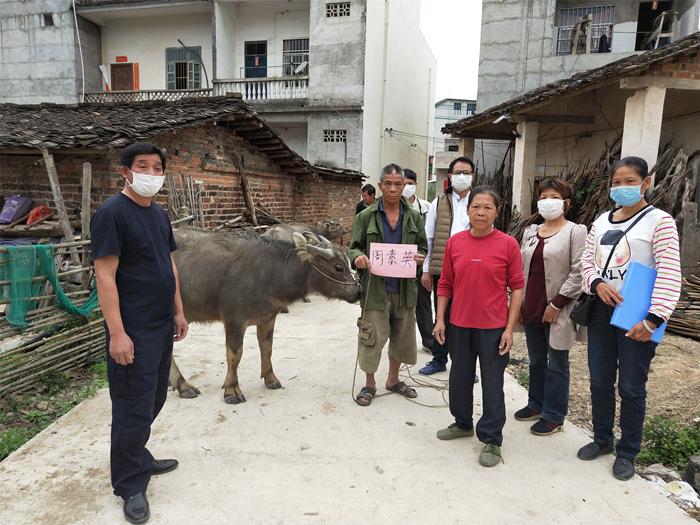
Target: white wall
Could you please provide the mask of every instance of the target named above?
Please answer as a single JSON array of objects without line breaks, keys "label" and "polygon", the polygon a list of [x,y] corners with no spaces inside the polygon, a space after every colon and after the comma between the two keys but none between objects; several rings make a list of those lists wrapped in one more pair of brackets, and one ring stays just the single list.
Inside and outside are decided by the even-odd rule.
[{"label": "white wall", "polygon": [[[419,195],[424,195],[427,172],[428,156],[432,154],[433,144],[430,138],[434,131],[436,60],[419,28],[420,0],[388,0],[388,25],[385,25],[385,3],[377,0],[369,0],[367,6],[367,32],[365,76],[365,104],[363,146],[363,171],[371,183],[378,182],[381,167],[391,162],[413,169],[419,176]],[[384,132],[385,127],[417,135],[406,140],[415,146],[408,145]],[[386,29],[386,61],[383,52]]]},{"label": "white wall", "polygon": [[282,76],[282,67],[283,39],[309,38],[309,0],[295,0],[292,4],[286,0],[280,1],[256,1],[237,4],[217,1],[215,7],[217,34],[217,78],[228,79],[245,77],[243,73],[245,46],[245,41],[267,41],[267,54],[268,76]]},{"label": "white wall", "polygon": [[271,126],[280,136],[289,147],[295,152],[305,158],[307,157],[307,127],[306,123],[302,124],[296,123],[285,123],[281,124],[275,124]]},{"label": "white wall", "polygon": [[[102,28],[102,59],[109,72],[109,64],[115,63],[115,56],[127,56],[129,62],[139,64],[141,90],[153,89],[158,90],[166,90],[166,72],[165,49],[171,47],[181,47],[176,39],[180,38],[187,47],[201,46],[201,55],[211,83],[213,74],[212,63],[212,26],[210,14],[189,14],[185,15],[159,16],[108,20]],[[202,88],[206,87],[204,71],[202,73]]]}]

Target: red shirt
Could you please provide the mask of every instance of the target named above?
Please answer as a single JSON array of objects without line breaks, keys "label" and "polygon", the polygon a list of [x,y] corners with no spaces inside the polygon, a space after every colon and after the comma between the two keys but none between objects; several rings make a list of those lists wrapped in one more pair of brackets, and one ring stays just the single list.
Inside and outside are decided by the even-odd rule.
[{"label": "red shirt", "polygon": [[506,327],[508,316],[507,288],[514,290],[524,288],[521,254],[518,242],[512,237],[495,229],[491,233],[483,237],[474,237],[469,230],[461,232],[449,238],[445,251],[441,277],[438,284],[438,296],[452,298],[450,317],[450,323],[461,328],[480,328],[487,329]]}]

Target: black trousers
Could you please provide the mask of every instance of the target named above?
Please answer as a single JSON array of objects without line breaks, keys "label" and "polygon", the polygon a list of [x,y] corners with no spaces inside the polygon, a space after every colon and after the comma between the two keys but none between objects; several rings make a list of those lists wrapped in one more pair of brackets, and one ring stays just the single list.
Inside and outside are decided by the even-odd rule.
[{"label": "black trousers", "polygon": [[[447,343],[441,344],[435,341],[432,347],[433,360],[444,365],[447,365],[449,352]],[[438,283],[440,276],[432,275],[433,289],[433,301],[436,314],[437,312]],[[444,318],[445,326],[450,326],[450,321],[451,299],[447,306]]]},{"label": "black trousers", "polygon": [[154,327],[142,328],[126,328],[127,333],[134,343],[135,355],[133,364],[125,366],[119,365],[109,355],[109,334],[107,331],[107,358],[109,387],[112,406],[111,448],[110,453],[111,479],[115,494],[125,499],[138,493],[146,491],[151,475],[153,457],[146,447],[150,434],[152,424],[162,408],[166,400],[173,345],[174,325],[172,319]]},{"label": "black trousers", "polygon": [[476,435],[482,443],[502,446],[502,430],[506,420],[505,404],[503,388],[505,371],[509,358],[509,354],[499,355],[498,348],[504,329],[488,329],[462,328],[449,324],[447,331],[447,343],[452,362],[449,378],[449,400],[450,410],[457,424],[463,428],[473,428],[473,391],[477,356],[480,362],[483,413],[476,426]]},{"label": "black trousers", "polygon": [[415,311],[417,324],[421,337],[422,345],[432,351],[433,347],[435,343],[432,331],[434,324],[431,300],[431,291],[426,289],[421,283],[422,271],[419,269],[417,278],[418,288],[417,302]]}]

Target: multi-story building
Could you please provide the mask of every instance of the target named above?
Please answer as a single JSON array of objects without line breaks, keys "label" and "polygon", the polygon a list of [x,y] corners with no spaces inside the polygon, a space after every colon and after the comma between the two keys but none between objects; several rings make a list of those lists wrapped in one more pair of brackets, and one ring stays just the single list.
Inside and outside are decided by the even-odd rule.
[{"label": "multi-story building", "polygon": [[[477,107],[480,112],[550,82],[566,78],[576,73],[601,66],[643,51],[656,48],[698,31],[700,24],[700,0],[663,1],[659,0],[483,0]],[[486,151],[486,170],[492,172],[501,162],[505,148],[490,144],[483,146]],[[481,158],[481,141],[477,140],[475,156]]]},{"label": "multi-story building", "polygon": [[[263,116],[291,148],[314,164],[361,170],[372,180],[377,180],[382,165],[393,161],[411,167],[424,176],[433,147],[427,137],[432,133],[436,62],[419,28],[420,0],[247,0],[38,0],[3,2],[2,25],[2,56],[23,64],[21,68],[7,67],[0,75],[0,100],[8,102],[74,102],[133,101],[240,93]],[[427,138],[407,141],[385,130],[390,129]],[[3,36],[11,26],[13,39]]]},{"label": "multi-story building", "polygon": [[433,143],[434,155],[432,165],[432,178],[438,180],[438,184],[442,184],[447,175],[447,170],[451,161],[459,155],[459,139],[450,137],[450,134],[443,134],[441,130],[446,125],[475,114],[476,110],[476,101],[468,99],[446,98],[439,101],[435,104],[435,112],[433,136]]}]

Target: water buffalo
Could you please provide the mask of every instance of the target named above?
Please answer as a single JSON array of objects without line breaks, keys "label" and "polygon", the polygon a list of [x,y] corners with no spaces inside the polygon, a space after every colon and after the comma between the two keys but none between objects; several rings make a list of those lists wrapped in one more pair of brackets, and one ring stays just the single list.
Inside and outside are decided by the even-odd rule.
[{"label": "water buffalo", "polygon": [[[271,359],[274,327],[277,314],[289,304],[304,297],[307,293],[318,293],[327,297],[353,302],[358,301],[361,295],[361,287],[344,251],[327,240],[310,232],[294,232],[290,242],[266,238],[251,233],[209,232],[202,230],[185,229],[176,231],[175,235],[178,248],[174,255],[180,278],[180,284],[186,319],[191,322],[223,322],[226,334],[226,349],[228,372],[223,385],[225,402],[234,404],[246,401],[238,382],[237,368],[241,360],[244,334],[247,326],[256,325],[258,342],[261,354],[261,376],[268,388],[275,389],[282,387],[273,370]],[[182,397],[194,397],[200,392],[186,381],[173,359],[171,366],[170,381]]]}]

